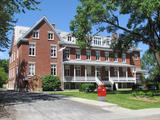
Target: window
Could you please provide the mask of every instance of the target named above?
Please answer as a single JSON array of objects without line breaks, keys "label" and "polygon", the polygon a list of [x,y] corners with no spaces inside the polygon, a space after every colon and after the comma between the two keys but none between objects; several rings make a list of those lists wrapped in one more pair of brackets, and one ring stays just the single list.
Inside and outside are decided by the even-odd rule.
[{"label": "window", "polygon": [[33,63],[29,63],[29,75],[31,76],[35,75],[35,64]]},{"label": "window", "polygon": [[100,60],[100,51],[96,51],[96,60]]},{"label": "window", "polygon": [[69,59],[70,57],[70,49],[66,49],[64,52],[64,57],[65,59]]},{"label": "window", "polygon": [[101,75],[100,71],[100,67],[95,68],[97,69],[97,76],[100,77]]},{"label": "window", "polygon": [[49,31],[48,34],[48,40],[53,40],[54,38],[54,33],[51,31]]},{"label": "window", "polygon": [[57,46],[55,45],[51,45],[51,57],[55,58],[56,56],[57,58]]},{"label": "window", "polygon": [[86,66],[87,72],[87,76],[92,76],[91,67],[92,66]]},{"label": "window", "polygon": [[57,75],[57,71],[56,64],[51,64],[51,74],[53,75]]},{"label": "window", "polygon": [[71,43],[72,37],[70,34],[68,37],[68,41],[70,41]]},{"label": "window", "polygon": [[78,48],[76,51],[76,59],[81,59],[81,52]]},{"label": "window", "polygon": [[119,54],[115,53],[114,58],[114,62],[118,62],[118,55]]},{"label": "window", "polygon": [[93,41],[94,45],[101,45],[102,43],[101,44],[102,40],[101,42],[101,37],[94,37]]},{"label": "window", "polygon": [[122,53],[122,62],[125,63],[126,61],[126,54],[124,53]]},{"label": "window", "polygon": [[118,68],[114,68],[114,75],[115,77],[118,76]]},{"label": "window", "polygon": [[36,50],[35,43],[30,43],[29,46],[29,56],[35,56]]},{"label": "window", "polygon": [[138,54],[136,52],[134,55],[134,59],[137,60],[138,60]]},{"label": "window", "polygon": [[64,76],[65,75],[66,76],[70,76],[70,66],[65,66]]},{"label": "window", "polygon": [[91,60],[91,52],[92,51],[88,50],[86,52],[86,58],[87,60]]},{"label": "window", "polygon": [[127,68],[123,67],[122,68],[122,76],[126,76]]},{"label": "window", "polygon": [[79,66],[77,66],[75,67],[76,71],[76,76],[81,76],[81,67]]},{"label": "window", "polygon": [[39,32],[40,31],[36,30],[34,31],[33,32],[33,38],[38,39],[39,39]]},{"label": "window", "polygon": [[108,61],[109,61],[109,52],[105,52],[105,60]]}]

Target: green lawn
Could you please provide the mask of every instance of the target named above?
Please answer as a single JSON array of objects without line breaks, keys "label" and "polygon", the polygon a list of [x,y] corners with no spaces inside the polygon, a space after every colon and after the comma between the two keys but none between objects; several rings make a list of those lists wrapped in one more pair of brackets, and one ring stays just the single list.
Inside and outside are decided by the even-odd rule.
[{"label": "green lawn", "polygon": [[[106,97],[106,101],[112,103],[118,104],[118,105],[126,108],[135,109],[153,108],[160,108],[160,96],[153,97],[149,98],[139,98],[133,97],[131,93],[124,93],[126,94],[121,93],[117,93],[113,94],[114,93],[108,93]],[[80,92],[77,90],[73,91],[67,91],[57,92],[54,94],[59,94],[67,96],[71,96],[83,98],[94,100],[97,100],[97,94],[95,93],[88,93]]]}]

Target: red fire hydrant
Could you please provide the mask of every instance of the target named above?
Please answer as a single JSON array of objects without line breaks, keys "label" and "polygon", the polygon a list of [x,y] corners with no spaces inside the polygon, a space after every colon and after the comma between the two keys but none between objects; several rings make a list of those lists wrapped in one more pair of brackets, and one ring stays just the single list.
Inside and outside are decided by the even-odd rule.
[{"label": "red fire hydrant", "polygon": [[98,91],[98,100],[101,101],[105,101],[105,98],[107,94],[106,87],[103,85],[99,85],[98,88],[97,93]]}]

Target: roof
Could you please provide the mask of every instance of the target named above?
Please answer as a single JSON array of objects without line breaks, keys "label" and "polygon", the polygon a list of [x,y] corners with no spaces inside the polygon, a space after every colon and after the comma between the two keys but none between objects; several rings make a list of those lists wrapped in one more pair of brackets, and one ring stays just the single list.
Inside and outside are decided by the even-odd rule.
[{"label": "roof", "polygon": [[128,67],[136,67],[133,65],[128,64],[124,63],[112,62],[103,61],[105,62],[94,61],[84,60],[71,60],[67,61],[64,61],[63,64],[70,64],[83,65],[89,65],[102,66],[114,66],[121,67],[119,66]]},{"label": "roof", "polygon": [[[20,40],[17,40],[17,44],[19,44],[19,42],[24,41],[28,40],[24,38],[33,31],[42,21],[45,21],[51,28],[59,38],[60,39],[59,33],[58,35],[57,32],[55,30],[54,26],[51,24],[50,23],[46,17],[44,16],[39,20],[26,32],[18,39]],[[24,40],[24,39],[25,39],[26,40]]]}]

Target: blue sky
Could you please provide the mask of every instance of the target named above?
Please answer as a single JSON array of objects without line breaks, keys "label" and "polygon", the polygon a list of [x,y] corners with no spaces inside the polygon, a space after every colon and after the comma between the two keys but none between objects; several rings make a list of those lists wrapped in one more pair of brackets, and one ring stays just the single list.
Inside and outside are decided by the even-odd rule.
[{"label": "blue sky", "polygon": [[[27,11],[24,15],[23,13],[15,15],[15,19],[17,19],[18,20],[16,24],[16,25],[23,26],[31,26],[38,20],[43,16],[46,16],[51,23],[55,23],[56,24],[56,28],[66,31],[69,31],[69,25],[70,21],[74,18],[74,16],[76,13],[76,8],[78,4],[78,0],[41,0],[41,4],[39,6],[40,10],[32,11]],[[5,51],[7,52],[0,52],[0,59],[7,59],[8,57],[8,50]],[[145,46],[147,45],[139,44],[139,46],[142,50],[141,54],[142,53],[149,47]],[[126,21],[127,17],[123,17],[125,18],[121,20],[122,24]],[[10,32],[9,37],[11,40],[12,34]]]}]

